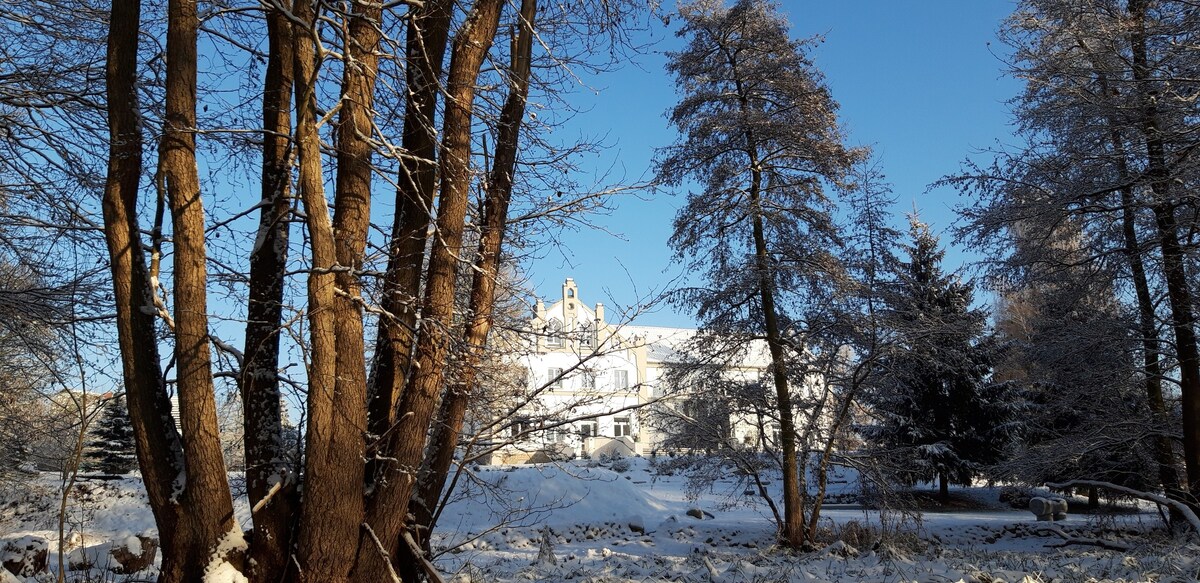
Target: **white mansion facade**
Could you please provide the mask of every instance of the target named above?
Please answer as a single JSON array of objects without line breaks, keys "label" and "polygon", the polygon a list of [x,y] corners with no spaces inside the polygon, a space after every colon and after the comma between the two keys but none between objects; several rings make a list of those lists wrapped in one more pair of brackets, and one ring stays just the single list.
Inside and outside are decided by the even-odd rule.
[{"label": "white mansion facade", "polygon": [[[585,304],[576,283],[568,277],[561,287],[561,296],[548,305],[539,298],[519,355],[514,356],[525,373],[528,401],[521,409],[522,417],[508,429],[510,444],[499,449],[492,460],[502,463],[518,463],[579,456],[591,457],[618,452],[623,455],[647,455],[660,451],[664,436],[650,422],[647,407],[682,407],[687,396],[667,395],[663,375],[683,358],[678,349],[697,334],[695,329],[640,326],[608,322],[603,304]],[[758,383],[770,360],[764,342],[762,346],[753,345],[739,366],[725,368],[720,374]],[[744,420],[731,419],[727,435],[734,443],[757,444],[757,426]]]}]

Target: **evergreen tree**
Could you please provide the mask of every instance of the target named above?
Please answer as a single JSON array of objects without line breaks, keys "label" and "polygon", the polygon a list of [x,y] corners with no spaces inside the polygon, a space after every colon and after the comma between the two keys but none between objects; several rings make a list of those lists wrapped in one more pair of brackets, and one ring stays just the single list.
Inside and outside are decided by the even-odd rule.
[{"label": "evergreen tree", "polygon": [[1004,446],[1005,409],[996,386],[985,383],[991,369],[984,340],[985,313],[972,307],[973,285],[942,271],[944,252],[928,227],[913,216],[911,220],[912,246],[908,247],[909,261],[896,264],[895,277],[886,296],[885,321],[896,339],[889,353],[880,361],[884,379],[866,395],[877,422],[864,429],[864,435],[885,453],[891,475],[905,483],[938,480],[942,500],[947,500],[949,483],[967,485],[983,466],[998,461]]},{"label": "evergreen tree", "polygon": [[124,397],[116,396],[106,402],[102,413],[91,433],[91,438],[87,444],[85,467],[87,471],[109,474],[125,474],[137,468],[137,463],[133,431]]},{"label": "evergreen tree", "polygon": [[784,488],[781,538],[786,545],[799,548],[810,542],[804,530],[805,492],[802,452],[809,445],[796,423],[799,393],[804,377],[804,348],[812,343],[813,314],[826,308],[845,272],[832,252],[841,241],[825,186],[841,182],[865,151],[847,147],[836,119],[837,105],[807,55],[811,42],[790,39],[787,22],[773,3],[760,0],[740,0],[728,7],[720,0],[697,0],[681,6],[683,51],[668,53],[667,70],[673,74],[681,99],[668,116],[681,135],[676,143],[658,152],[658,178],[667,186],[697,186],[676,216],[671,244],[679,260],[706,284],[679,290],[673,299],[693,310],[701,324],[701,338],[710,338],[707,360],[732,362],[756,340],[765,341],[770,357],[770,386],[781,431],[780,457]]}]

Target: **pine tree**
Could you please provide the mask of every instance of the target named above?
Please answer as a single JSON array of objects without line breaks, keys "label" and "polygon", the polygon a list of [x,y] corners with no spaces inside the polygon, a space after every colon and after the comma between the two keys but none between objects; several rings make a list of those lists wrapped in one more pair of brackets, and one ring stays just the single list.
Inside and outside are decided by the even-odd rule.
[{"label": "pine tree", "polygon": [[103,405],[104,409],[96,425],[91,431],[91,438],[87,444],[85,467],[87,471],[116,475],[127,473],[137,468],[137,462],[135,450],[134,435],[124,397],[117,396],[110,399]]},{"label": "pine tree", "polygon": [[914,216],[910,218],[912,245],[908,247],[909,261],[898,263],[886,299],[885,321],[896,339],[888,355],[880,361],[884,379],[866,395],[877,422],[864,429],[864,435],[885,453],[893,476],[906,484],[937,479],[942,500],[948,500],[948,484],[967,485],[983,466],[998,461],[1003,448],[1006,412],[998,393],[1002,387],[985,383],[991,370],[984,340],[985,313],[972,306],[974,285],[942,270],[944,254],[931,230]]}]

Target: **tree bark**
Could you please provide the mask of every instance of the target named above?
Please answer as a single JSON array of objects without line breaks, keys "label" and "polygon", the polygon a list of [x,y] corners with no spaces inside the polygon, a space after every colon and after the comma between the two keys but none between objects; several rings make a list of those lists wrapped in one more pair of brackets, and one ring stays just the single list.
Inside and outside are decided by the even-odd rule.
[{"label": "tree bark", "polygon": [[299,163],[298,185],[308,227],[312,257],[307,289],[311,343],[309,364],[308,421],[306,436],[304,491],[299,520],[296,554],[300,581],[333,582],[346,581],[357,547],[363,516],[363,423],[355,413],[365,407],[364,401],[353,402],[338,392],[337,300],[335,294],[338,265],[337,246],[324,191],[316,99],[317,71],[319,60],[317,17],[312,0],[296,0],[292,13],[299,23],[293,25],[296,114],[295,140]]},{"label": "tree bark", "polygon": [[475,264],[469,305],[470,315],[464,335],[466,353],[458,383],[452,385],[443,398],[433,429],[416,493],[409,505],[414,528],[423,530],[419,539],[428,551],[429,534],[434,526],[434,515],[449,473],[463,424],[468,401],[477,389],[477,371],[482,361],[484,348],[493,322],[496,284],[499,274],[500,259],[513,183],[520,130],[527,100],[536,0],[522,0],[520,31],[513,44],[510,71],[510,90],[499,119],[495,160],[486,188],[481,239]]},{"label": "tree bark", "polygon": [[[1148,407],[1153,418],[1165,427],[1168,417],[1162,386],[1162,370],[1154,304],[1144,263],[1136,226],[1136,209],[1124,147],[1119,132],[1114,129],[1110,133],[1120,182],[1125,185],[1120,188],[1122,215],[1122,233],[1125,245],[1125,252],[1129,262],[1139,316],[1138,324],[1142,348],[1144,381]],[[1158,435],[1153,440],[1153,447],[1160,483],[1168,496],[1180,498],[1181,490],[1171,440],[1164,435]],[[1109,119],[1110,127],[1116,128],[1114,121]]]},{"label": "tree bark", "polygon": [[[400,398],[395,427],[391,428],[384,453],[389,462],[379,463],[367,517],[369,526],[385,547],[389,557],[396,557],[406,516],[395,509],[407,508],[416,478],[414,470],[419,467],[423,456],[426,435],[443,380],[452,326],[458,257],[462,255],[465,215],[469,203],[471,135],[476,80],[495,35],[504,0],[476,0],[453,42],[439,161],[441,197],[438,208],[435,237],[430,259],[422,309],[422,321],[417,341],[412,378]],[[355,579],[364,583],[383,580],[385,563],[377,551],[363,544],[358,557]]]},{"label": "tree bark", "polygon": [[[406,43],[406,107],[402,143],[407,155],[401,158],[394,220],[389,247],[389,259],[384,280],[384,290],[381,306],[385,314],[380,320],[371,375],[369,418],[369,432],[380,440],[393,425],[398,398],[404,386],[415,337],[417,318],[416,302],[420,296],[422,268],[432,205],[437,186],[437,136],[435,118],[444,58],[449,35],[452,0],[430,0],[410,14]],[[373,466],[368,476],[375,475]]]},{"label": "tree bark", "polygon": [[1157,104],[1149,86],[1152,82],[1148,58],[1146,22],[1148,8],[1145,0],[1130,0],[1128,6],[1133,26],[1130,38],[1133,77],[1142,108],[1140,122],[1147,155],[1146,173],[1156,201],[1150,206],[1155,218],[1163,265],[1163,273],[1172,314],[1172,322],[1180,378],[1184,455],[1190,502],[1194,504],[1200,497],[1200,358],[1194,326],[1195,318],[1190,285],[1186,271],[1184,252],[1179,240],[1175,215],[1176,206],[1172,197],[1172,179],[1163,138],[1159,125]]},{"label": "tree bark", "polygon": [[[363,313],[359,274],[362,268],[370,217],[372,166],[372,147],[369,140],[373,132],[374,96],[378,65],[377,53],[380,36],[381,5],[369,0],[355,0],[350,17],[344,68],[340,117],[337,129],[337,169],[332,227],[337,261],[335,300],[336,368],[337,374],[335,390],[341,420],[363,440],[366,429],[367,389]],[[363,457],[364,442],[346,454]],[[354,467],[354,473],[362,475],[363,467]]]},{"label": "tree bark", "polygon": [[298,501],[296,474],[286,461],[278,372],[284,287],[289,238],[291,159],[291,119],[290,112],[294,59],[290,24],[282,10],[272,5],[265,5],[269,48],[263,96],[262,208],[256,240],[250,256],[249,298],[243,363],[239,378],[242,400],[247,489],[253,512],[254,535],[251,540],[249,577],[256,582],[278,581],[289,576],[289,555],[293,534],[293,517]]},{"label": "tree bark", "polygon": [[[199,581],[221,539],[236,528],[240,538],[240,527],[234,519],[231,496],[219,437],[208,334],[205,225],[195,153],[197,53],[198,20],[195,0],[171,0],[168,4],[165,122],[159,153],[160,180],[164,183],[172,217],[174,252],[174,287],[175,357],[178,369],[177,386],[185,474],[178,500],[182,518],[179,527],[187,541],[178,560],[164,565],[162,579]],[[229,556],[230,563],[240,564],[240,558]]]}]

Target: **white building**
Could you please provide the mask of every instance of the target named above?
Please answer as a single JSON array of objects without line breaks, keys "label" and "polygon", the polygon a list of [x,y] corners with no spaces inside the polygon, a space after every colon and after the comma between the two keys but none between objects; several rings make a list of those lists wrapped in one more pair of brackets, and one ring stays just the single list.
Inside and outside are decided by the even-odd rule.
[{"label": "white building", "polygon": [[[525,374],[528,402],[521,407],[518,421],[510,426],[504,438],[513,442],[497,451],[495,462],[516,463],[575,456],[596,456],[617,451],[624,455],[644,455],[657,451],[664,437],[646,421],[645,406],[667,400],[676,408],[686,407],[686,398],[665,396],[663,378],[669,366],[682,362],[681,346],[697,334],[693,329],[640,326],[607,322],[604,304],[588,305],[572,278],[565,279],[560,296],[549,305],[538,299],[522,354],[516,357]],[[770,359],[764,341],[754,341],[740,365],[721,369],[721,378],[748,383],[762,382]],[[729,442],[759,447],[759,426],[747,419],[730,419],[727,429]]]}]

